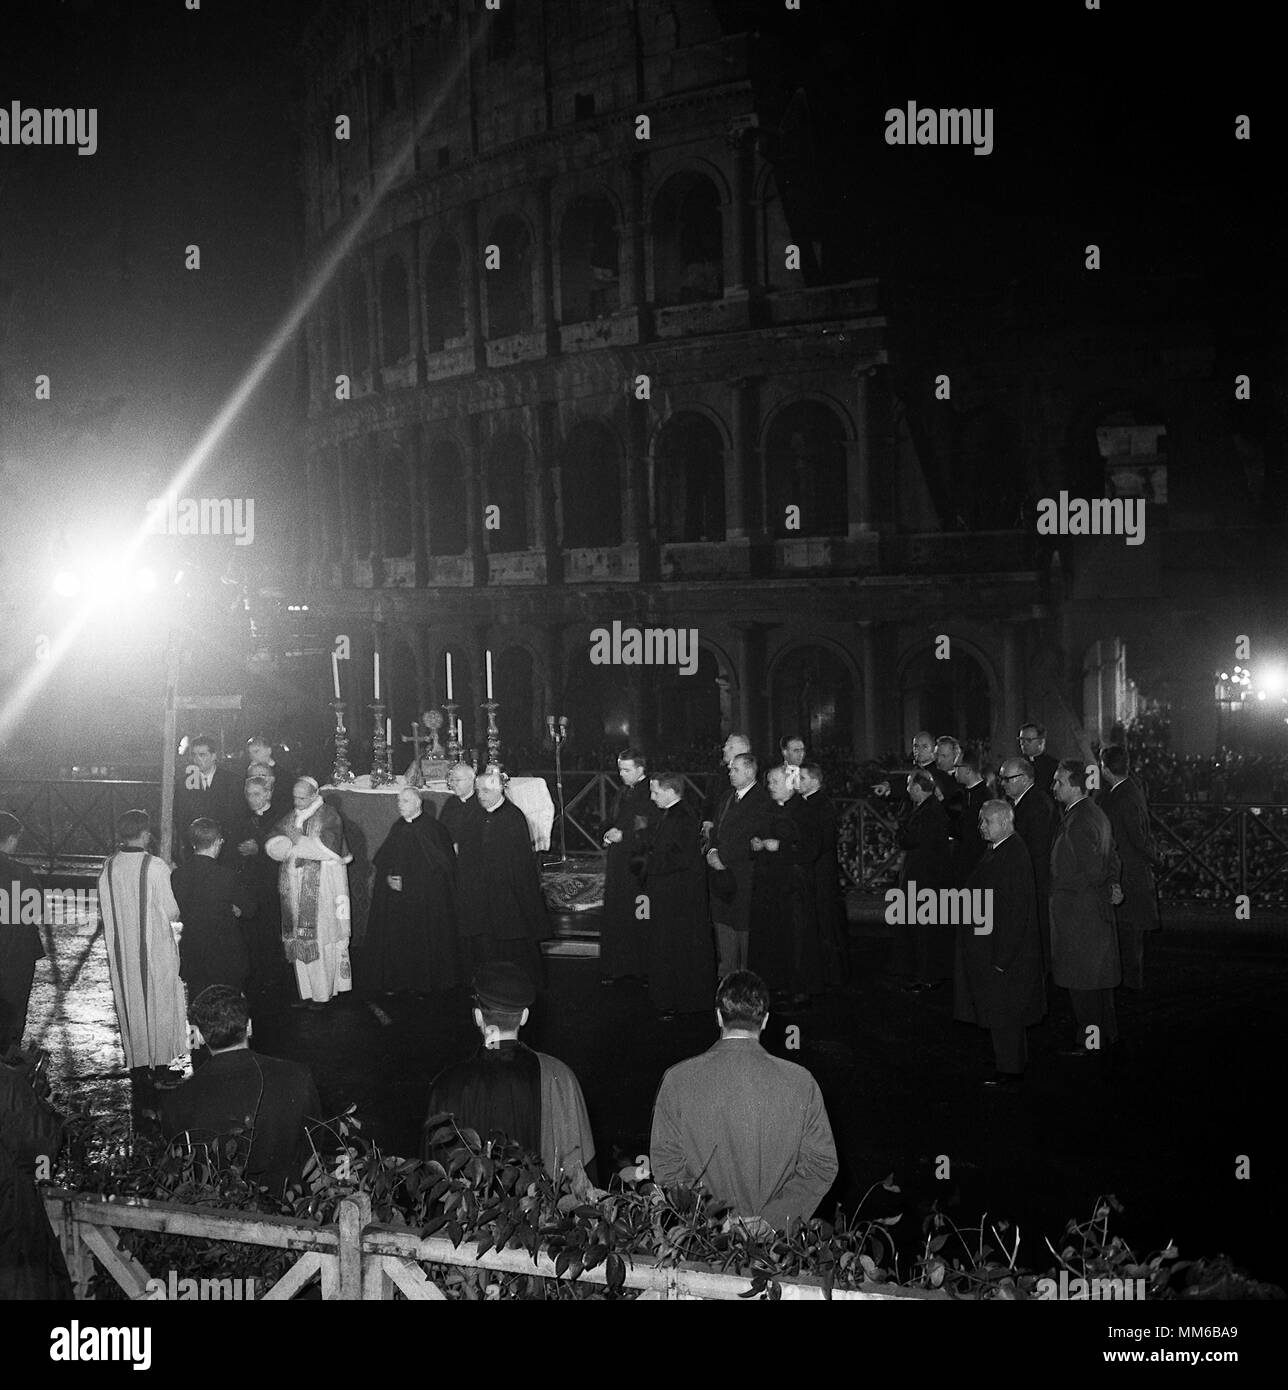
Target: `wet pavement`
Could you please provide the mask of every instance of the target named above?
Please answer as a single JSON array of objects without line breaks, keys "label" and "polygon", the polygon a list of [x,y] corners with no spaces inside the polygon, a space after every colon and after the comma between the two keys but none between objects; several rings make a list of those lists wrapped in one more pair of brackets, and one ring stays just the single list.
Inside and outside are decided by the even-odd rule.
[{"label": "wet pavement", "polygon": [[[804,1010],[771,1018],[765,1041],[770,1050],[807,1065],[821,1084],[843,1161],[835,1195],[849,1207],[891,1171],[903,1188],[907,1230],[936,1198],[961,1224],[975,1224],[983,1211],[1019,1222],[1028,1255],[1037,1262],[1043,1233],[1056,1243],[1069,1217],[1088,1218],[1096,1195],[1113,1191],[1128,1209],[1117,1228],[1132,1242],[1156,1250],[1174,1236],[1187,1256],[1225,1252],[1266,1280],[1284,1283],[1276,1256],[1287,1227],[1278,1133],[1288,1069],[1282,1038],[1283,1005],[1288,991],[1288,935],[1255,935],[1195,918],[1151,941],[1144,995],[1118,995],[1123,1054],[1116,1063],[1062,1059],[1055,1052],[1074,1040],[1067,995],[1053,988],[1049,1018],[1030,1032],[1031,1068],[1022,1089],[993,1096],[978,1084],[992,1069],[987,1034],[951,1020],[951,989],[909,997],[880,975],[888,948],[882,926],[855,924],[853,940],[859,983]],[[468,1053],[476,1043],[464,990],[431,999],[342,997],[320,1013],[291,1010],[285,992],[255,1008],[255,1044],[261,1051],[309,1063],[329,1115],[357,1101],[366,1135],[391,1153],[415,1154],[429,1083],[440,1066]],[[601,987],[597,958],[549,958],[548,986],[525,1038],[570,1063],[582,1082],[601,1157],[645,1153],[653,1095],[664,1068],[707,1047],[715,1038],[714,1019],[696,1015],[663,1024],[638,986]],[[26,1037],[49,1050],[54,1083],[89,1096],[96,1110],[128,1112],[130,1103],[101,934],[83,925],[57,927],[51,957],[39,964]],[[786,1026],[799,1027],[799,1050],[785,1050]],[[1248,1155],[1250,1178],[1235,1177],[1239,1155]]]}]

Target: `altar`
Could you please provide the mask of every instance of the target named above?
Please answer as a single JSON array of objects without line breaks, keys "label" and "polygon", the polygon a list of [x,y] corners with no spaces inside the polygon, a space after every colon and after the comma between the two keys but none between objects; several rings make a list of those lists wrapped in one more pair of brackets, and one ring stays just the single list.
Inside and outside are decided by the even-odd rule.
[{"label": "altar", "polygon": [[[349,879],[352,938],[360,944],[365,935],[374,871],[370,862],[398,818],[397,795],[407,784],[401,776],[392,784],[372,789],[369,777],[363,776],[344,786],[327,785],[321,788],[321,798],[339,812],[353,861],[349,866]],[[525,814],[534,851],[549,850],[555,808],[544,779],[515,777],[506,782],[506,796]],[[418,789],[426,813],[438,816],[441,808],[452,796],[445,783],[434,782]]]}]

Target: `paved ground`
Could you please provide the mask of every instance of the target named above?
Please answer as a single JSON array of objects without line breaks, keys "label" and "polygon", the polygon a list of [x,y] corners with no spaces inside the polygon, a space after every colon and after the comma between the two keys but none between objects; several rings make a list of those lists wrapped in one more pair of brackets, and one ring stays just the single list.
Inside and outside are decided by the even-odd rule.
[{"label": "paved ground", "polygon": [[[1187,1254],[1227,1252],[1264,1279],[1285,1283],[1278,1256],[1286,1230],[1280,1119],[1288,1071],[1282,1039],[1283,1002],[1288,992],[1288,938],[1207,922],[1195,912],[1185,928],[1167,931],[1152,944],[1147,993],[1119,1005],[1125,1055],[1113,1069],[1054,1056],[1072,1037],[1072,1016],[1059,990],[1046,1023],[1031,1031],[1031,1075],[1020,1093],[992,1096],[978,1087],[992,1065],[986,1033],[952,1022],[948,990],[914,999],[890,987],[879,974],[888,947],[880,926],[856,923],[853,944],[860,971],[856,987],[790,1017],[771,1020],[766,1045],[809,1066],[823,1088],[843,1160],[836,1195],[851,1207],[871,1184],[894,1171],[914,1227],[917,1210],[936,1198],[967,1225],[985,1211],[1019,1220],[1026,1245],[1058,1236],[1069,1216],[1087,1217],[1098,1193],[1115,1192],[1128,1209],[1121,1228],[1128,1239],[1154,1249],[1174,1236]],[[322,1014],[278,1008],[258,1014],[254,1041],[262,1051],[311,1063],[331,1114],[357,1100],[369,1135],[391,1152],[415,1153],[429,1080],[444,1062],[468,1053],[474,1042],[464,995],[431,1001],[346,998]],[[596,959],[550,959],[549,990],[529,1040],[569,1062],[582,1079],[601,1155],[646,1151],[652,1097],[664,1067],[711,1044],[715,1022],[700,1015],[661,1024],[638,988],[601,988]],[[129,1107],[101,934],[62,927],[53,958],[40,964],[27,1035],[51,1050],[53,1076],[90,1091],[97,1107]],[[786,1024],[800,1026],[800,1052],[784,1052]],[[1251,1180],[1234,1177],[1240,1154],[1250,1156]],[[933,1177],[940,1154],[951,1161],[950,1180]]]}]

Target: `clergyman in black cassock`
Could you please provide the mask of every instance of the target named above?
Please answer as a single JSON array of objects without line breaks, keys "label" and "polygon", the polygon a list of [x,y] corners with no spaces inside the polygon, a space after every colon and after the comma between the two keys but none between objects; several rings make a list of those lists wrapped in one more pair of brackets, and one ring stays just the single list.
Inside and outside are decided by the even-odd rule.
[{"label": "clergyman in black cassock", "polygon": [[466,806],[457,825],[458,877],[457,905],[459,928],[468,952],[468,966],[473,969],[491,962],[508,960],[519,964],[536,987],[544,984],[544,967],[538,943],[552,935],[550,921],[542,893],[527,820],[521,810],[505,798],[498,776],[486,773],[477,779],[475,796]]},{"label": "clergyman in black cassock", "polygon": [[816,848],[813,823],[803,821],[790,810],[791,793],[782,768],[773,768],[768,777],[769,804],[758,821],[751,844],[753,868],[748,968],[760,976],[773,992],[789,995],[799,1004],[822,991],[822,975],[814,903],[812,867]]},{"label": "clergyman in black cassock", "polygon": [[[952,866],[948,819],[942,804],[934,794],[933,781],[926,770],[918,770],[908,776],[909,795],[914,804],[898,838],[904,857],[899,886],[902,891],[914,882],[918,891],[928,888],[936,891],[951,884]],[[913,975],[918,986],[931,986],[951,978],[954,947],[954,934],[947,926],[914,922],[897,927],[891,956],[893,973],[904,976]]]},{"label": "clergyman in black cassock", "polygon": [[801,769],[801,790],[788,804],[790,810],[811,827],[803,831],[807,843],[813,846],[815,855],[812,867],[814,902],[825,985],[831,987],[846,983],[850,979],[849,929],[844,896],[840,885],[838,855],[839,816],[835,804],[822,787],[823,772],[816,763],[806,763]]},{"label": "clergyman in black cassock", "polygon": [[280,865],[266,851],[266,843],[280,817],[271,801],[266,784],[251,779],[245,789],[246,804],[227,830],[228,837],[220,856],[220,862],[233,867],[256,902],[256,913],[251,917],[241,919],[240,927],[247,947],[250,966],[249,990],[253,994],[283,993],[290,982],[281,942],[281,906],[279,890]]},{"label": "clergyman in black cassock", "polygon": [[1026,847],[1013,830],[1013,813],[1006,803],[991,800],[984,805],[990,843],[969,876],[965,887],[991,894],[991,932],[977,934],[977,923],[968,921],[957,928],[954,986],[954,1019],[990,1029],[997,1077],[1017,1077],[1024,1072],[1028,1057],[1026,1028],[1045,1016],[1045,994],[1033,874]]},{"label": "clergyman in black cassock", "polygon": [[189,1004],[208,986],[220,983],[244,991],[249,975],[249,959],[239,920],[254,916],[257,909],[255,899],[235,871],[212,857],[222,845],[222,838],[208,820],[198,820],[191,830],[193,857],[172,871],[171,884],[183,924],[180,940],[180,975],[186,987]]},{"label": "clergyman in black cassock", "polygon": [[663,1015],[709,1010],[715,987],[714,943],[708,913],[706,871],[700,847],[700,829],[697,814],[682,798],[682,780],[665,773],[651,783],[651,796],[659,811],[641,847],[642,868],[634,890],[647,898],[648,916],[644,923],[650,1000]]},{"label": "clergyman in black cassock", "polygon": [[387,993],[408,991],[426,994],[452,988],[458,983],[456,888],[457,859],[449,832],[423,808],[418,791],[406,787],[398,795],[399,817],[373,858],[375,877],[364,952],[363,978],[373,991]]},{"label": "clergyman in black cassock", "polygon": [[1050,894],[1051,846],[1060,823],[1060,812],[1049,794],[1034,783],[1031,763],[1024,759],[1011,759],[1002,764],[1000,781],[1003,791],[1014,803],[1015,831],[1025,843],[1033,869],[1037,899],[1044,972],[1049,975],[1051,966]]},{"label": "clergyman in black cassock", "polygon": [[42,919],[44,899],[34,875],[26,865],[12,857],[24,830],[16,816],[0,812],[0,889],[8,905],[8,921],[0,922],[0,1051],[11,1042],[22,1042],[36,963],[45,954],[39,924],[21,920],[23,902],[40,903]]},{"label": "clergyman in black cassock", "polygon": [[639,919],[635,900],[640,888],[629,866],[646,838],[654,813],[643,757],[629,749],[618,757],[618,768],[623,782],[612,817],[605,829],[604,841],[607,851],[600,942],[600,976],[607,982],[646,974],[647,924]]}]

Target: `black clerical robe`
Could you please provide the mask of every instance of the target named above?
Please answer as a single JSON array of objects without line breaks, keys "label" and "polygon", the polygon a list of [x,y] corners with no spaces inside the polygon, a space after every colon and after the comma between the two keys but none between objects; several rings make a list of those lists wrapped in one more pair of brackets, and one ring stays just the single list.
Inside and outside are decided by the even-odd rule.
[{"label": "black clerical robe", "polygon": [[972,921],[958,925],[954,979],[954,1019],[990,1028],[1036,1024],[1045,1014],[1044,973],[1032,866],[1023,840],[1013,833],[994,848],[987,848],[966,882],[968,888],[992,893],[991,932],[981,935]]},{"label": "black clerical robe", "polygon": [[622,840],[608,847],[605,872],[604,904],[601,917],[600,970],[602,977],[616,979],[628,976],[642,976],[645,972],[647,924],[638,918],[636,900],[640,888],[630,864],[640,851],[656,811],[651,801],[648,780],[644,778],[632,787],[622,787],[611,819],[605,829],[614,828],[621,832]]},{"label": "black clerical robe", "polygon": [[35,1178],[37,1160],[45,1155],[52,1163],[62,1143],[62,1122],[52,1108],[35,1094],[25,1074],[0,1062],[0,1302],[19,1300],[71,1300],[73,1293],[64,1258],[49,1221]]},{"label": "black clerical robe", "polygon": [[464,800],[454,795],[438,809],[438,820],[448,832],[454,844],[459,838],[459,827],[468,809],[476,803],[473,794]]},{"label": "black clerical robe", "polygon": [[593,1178],[594,1143],[580,1086],[572,1070],[556,1058],[530,1049],[515,1039],[505,1039],[493,1048],[481,1047],[473,1057],[444,1069],[432,1083],[422,1141],[422,1156],[442,1159],[460,1142],[454,1134],[445,1142],[433,1144],[434,1135],[446,1128],[473,1129],[485,1143],[496,1131],[528,1151],[539,1154],[552,1178],[564,1171],[576,1180],[586,1169]]},{"label": "black clerical robe", "polygon": [[[899,843],[905,854],[900,879],[901,890],[914,882],[917,890],[951,886],[952,865],[948,818],[942,805],[933,795],[913,808],[899,835]],[[896,974],[915,974],[922,983],[936,983],[952,977],[955,938],[951,928],[929,923],[909,923],[895,927],[896,935],[892,957]]]},{"label": "black clerical robe", "polygon": [[973,786],[961,788],[963,800],[957,824],[957,831],[954,843],[954,866],[956,886],[964,886],[974,868],[984,853],[986,844],[980,833],[978,824],[981,808],[989,798],[988,784],[982,780]]},{"label": "black clerical robe", "polygon": [[21,920],[24,902],[39,902],[43,919],[43,898],[34,874],[25,864],[0,853],[0,893],[5,894],[8,905],[7,917],[13,916],[16,920],[0,921],[0,1049],[10,1042],[22,1041],[34,974],[35,963],[45,955],[40,928],[35,922]]},{"label": "black clerical robe", "polygon": [[799,818],[790,808],[793,798],[781,805],[768,801],[753,833],[763,842],[777,842],[777,849],[752,849],[751,930],[748,952],[748,968],[761,975],[771,990],[799,996],[822,993],[822,975],[813,887],[813,865],[817,852],[817,826],[812,820]]},{"label": "black clerical robe", "polygon": [[[450,833],[428,813],[423,812],[409,823],[400,817],[373,858],[375,875],[363,962],[363,979],[376,992],[412,991],[426,993],[453,988],[458,983],[456,885],[457,861]],[[401,890],[391,889],[386,880],[390,876],[401,879]]]},{"label": "black clerical robe", "polygon": [[184,926],[180,940],[180,975],[186,987],[189,1006],[206,987],[219,983],[245,991],[249,975],[249,958],[239,919],[233,908],[239,909],[243,920],[254,916],[256,902],[243,881],[232,869],[204,855],[197,854],[172,872],[171,884]]},{"label": "black clerical robe", "polygon": [[714,943],[708,914],[706,869],[699,842],[700,828],[696,812],[682,800],[660,812],[645,834],[643,873],[639,889],[646,897],[649,915],[644,927],[650,1000],[662,1013],[696,1012],[713,1007],[715,982]]},{"label": "black clerical robe", "polygon": [[523,966],[536,986],[544,981],[544,969],[537,943],[553,934],[542,893],[527,820],[519,808],[505,799],[491,812],[485,811],[475,796],[466,805],[457,827],[458,873],[457,909],[460,932],[468,951],[470,969],[491,961],[509,960]]},{"label": "black clerical robe", "polygon": [[803,833],[814,854],[811,870],[813,880],[814,906],[825,978],[828,983],[841,984],[849,978],[848,919],[840,879],[838,856],[839,817],[835,804],[821,788],[807,796],[799,793],[788,802],[789,810],[805,823]]}]

